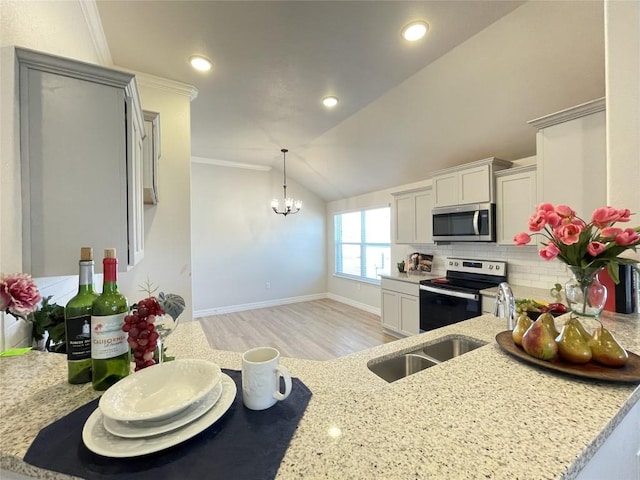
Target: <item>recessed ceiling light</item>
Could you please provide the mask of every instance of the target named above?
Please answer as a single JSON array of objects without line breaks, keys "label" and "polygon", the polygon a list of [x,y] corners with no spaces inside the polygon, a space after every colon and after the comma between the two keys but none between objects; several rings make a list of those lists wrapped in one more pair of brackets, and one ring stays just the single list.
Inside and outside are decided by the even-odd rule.
[{"label": "recessed ceiling light", "polygon": [[423,21],[415,21],[406,25],[402,30],[402,37],[408,41],[412,42],[421,39],[425,35],[429,28],[427,23]]},{"label": "recessed ceiling light", "polygon": [[322,102],[325,107],[331,108],[337,105],[339,101],[337,97],[333,96],[328,96],[323,98]]},{"label": "recessed ceiling light", "polygon": [[204,56],[198,55],[193,55],[188,59],[193,68],[199,71],[203,71],[204,72],[209,71],[212,67],[212,62]]}]

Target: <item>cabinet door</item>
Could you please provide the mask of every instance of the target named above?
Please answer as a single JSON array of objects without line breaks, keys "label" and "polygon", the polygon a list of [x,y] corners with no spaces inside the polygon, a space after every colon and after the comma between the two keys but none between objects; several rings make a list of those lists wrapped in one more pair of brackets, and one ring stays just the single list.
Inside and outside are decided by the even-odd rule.
[{"label": "cabinet door", "polygon": [[606,156],[605,111],[595,113],[544,128],[537,133],[538,180],[539,202],[570,205],[582,218],[588,218],[596,208],[606,205]]},{"label": "cabinet door", "polygon": [[400,327],[403,334],[410,335],[419,334],[419,297],[401,295],[399,299],[399,307]]},{"label": "cabinet door", "polygon": [[533,212],[537,202],[536,195],[536,171],[529,171],[516,174],[501,176],[496,179],[497,208],[497,244],[513,245],[513,238],[517,233],[527,231],[528,221]]},{"label": "cabinet door", "polygon": [[416,192],[414,199],[415,215],[414,213],[415,223],[415,243],[424,244],[428,244],[433,243],[432,233],[433,225],[432,219],[433,197],[432,190],[426,190],[421,192]]},{"label": "cabinet door", "polygon": [[434,203],[436,207],[456,205],[459,203],[459,197],[458,189],[459,187],[458,172],[453,172],[451,173],[433,177],[433,190],[435,193],[435,199]]},{"label": "cabinet door", "polygon": [[399,306],[399,300],[400,296],[398,293],[388,290],[382,289],[381,300],[382,326],[396,331],[400,331]]},{"label": "cabinet door", "polygon": [[395,197],[394,201],[395,209],[395,242],[399,244],[408,244],[414,242],[415,228],[414,223],[415,211],[413,195],[409,194],[401,196]]},{"label": "cabinet door", "polygon": [[123,90],[105,85],[38,70],[23,68],[20,75],[21,149],[23,184],[23,253],[25,270],[36,277],[43,276],[77,274],[78,255],[81,247],[91,245],[100,259],[104,248],[116,247],[121,268],[126,268],[128,248],[127,171],[125,116],[125,100]]},{"label": "cabinet door", "polygon": [[491,197],[490,184],[491,186],[490,170],[488,165],[484,165],[479,167],[463,170],[459,172],[459,200],[460,204],[482,203],[491,201]]}]

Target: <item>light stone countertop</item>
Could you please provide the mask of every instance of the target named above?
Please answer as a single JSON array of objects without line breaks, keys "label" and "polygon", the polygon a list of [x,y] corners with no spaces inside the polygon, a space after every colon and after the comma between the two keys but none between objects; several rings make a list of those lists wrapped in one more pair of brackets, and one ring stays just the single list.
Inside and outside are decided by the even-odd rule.
[{"label": "light stone countertop", "polygon": [[[509,284],[515,297],[518,299],[531,299],[545,301],[550,303],[559,301],[564,303],[564,294],[562,294],[560,300],[551,294],[550,289],[542,289],[533,287]],[[497,295],[497,287],[492,287],[494,288],[485,289],[480,292],[483,295],[494,297]]]},{"label": "light stone countertop", "polygon": [[[540,479],[573,478],[640,397],[638,384],[610,383],[563,375],[519,361],[500,350],[494,336],[505,329],[504,320],[488,315],[483,316],[325,362],[287,358],[281,361],[312,390],[313,396],[279,468],[277,479],[371,479],[447,478]],[[29,466],[21,460],[38,430],[99,395],[89,385],[75,386],[66,384],[66,363],[63,355],[33,352],[21,357],[0,358],[2,401],[0,405],[0,467],[37,478],[61,479],[70,477]],[[482,340],[488,344],[444,363],[389,384],[368,370],[367,362],[410,350],[449,335],[460,335]],[[166,342],[170,352],[180,358],[204,358],[215,362],[224,368],[241,369],[241,353],[211,350],[198,322],[184,322]],[[640,315],[603,315],[603,323],[629,351],[640,352]]]},{"label": "light stone countertop", "polygon": [[418,283],[422,280],[442,277],[444,276],[432,273],[408,273],[404,272],[404,273],[397,272],[390,275],[380,275],[381,278],[386,278],[388,279],[401,281],[409,283]]}]

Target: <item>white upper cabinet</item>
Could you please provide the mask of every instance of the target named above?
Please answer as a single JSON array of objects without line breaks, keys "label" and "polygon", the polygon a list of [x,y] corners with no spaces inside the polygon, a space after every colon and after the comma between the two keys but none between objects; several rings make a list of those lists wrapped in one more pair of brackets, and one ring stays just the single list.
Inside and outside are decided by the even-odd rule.
[{"label": "white upper cabinet", "polygon": [[432,234],[432,215],[431,211],[433,207],[432,192],[432,188],[425,188],[423,189],[394,193],[394,205],[393,214],[394,230],[394,239],[396,244],[429,244],[433,243]]},{"label": "white upper cabinet", "polygon": [[439,207],[479,203],[495,203],[494,184],[494,172],[511,167],[511,162],[506,161],[491,157],[483,160],[436,172],[433,175],[434,206]]},{"label": "white upper cabinet", "polygon": [[536,140],[538,202],[546,202],[569,205],[582,217],[588,219],[596,208],[606,205],[606,162],[605,99],[603,98],[527,122],[538,129]]},{"label": "white upper cabinet", "polygon": [[80,248],[86,246],[93,247],[97,270],[101,271],[102,252],[105,248],[116,247],[120,270],[126,270],[140,261],[144,253],[144,229],[142,199],[142,164],[144,127],[135,79],[132,74],[20,48],[15,48],[19,71],[20,105],[20,147],[22,184],[23,246],[23,270],[37,277],[76,274]]},{"label": "white upper cabinet", "polygon": [[514,245],[513,238],[517,233],[527,231],[529,218],[532,214],[537,203],[536,188],[536,164],[501,171],[496,173],[496,214],[497,218],[496,239],[497,244]]}]

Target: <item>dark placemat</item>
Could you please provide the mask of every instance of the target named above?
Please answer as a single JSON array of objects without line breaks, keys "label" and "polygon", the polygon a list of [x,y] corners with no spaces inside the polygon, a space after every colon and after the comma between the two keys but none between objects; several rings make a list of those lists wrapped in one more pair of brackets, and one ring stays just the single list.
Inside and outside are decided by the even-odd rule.
[{"label": "dark placemat", "polygon": [[253,411],[245,408],[242,402],[241,372],[233,370],[222,370],[235,381],[238,391],[233,404],[220,420],[188,441],[157,453],[125,459],[104,457],[88,450],[82,440],[82,431],[85,421],[98,406],[98,399],[88,403],[41,430],[27,451],[24,461],[35,466],[87,479],[134,479],[138,480],[181,479],[209,479],[262,480],[274,477],[292,437],[312,395],[309,389],[298,378],[293,378],[293,387],[290,396],[267,410]]}]

